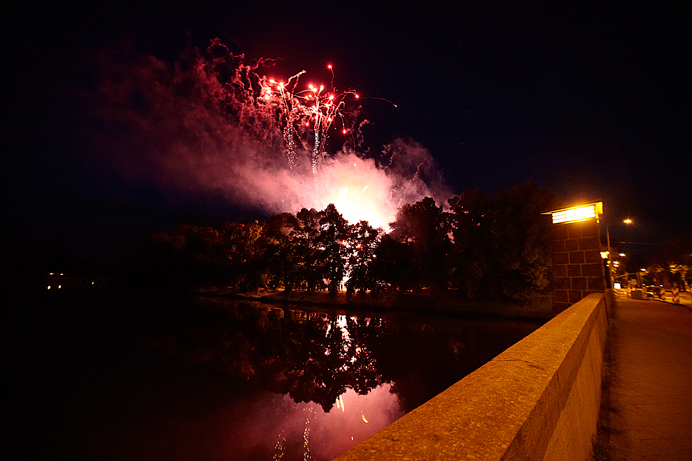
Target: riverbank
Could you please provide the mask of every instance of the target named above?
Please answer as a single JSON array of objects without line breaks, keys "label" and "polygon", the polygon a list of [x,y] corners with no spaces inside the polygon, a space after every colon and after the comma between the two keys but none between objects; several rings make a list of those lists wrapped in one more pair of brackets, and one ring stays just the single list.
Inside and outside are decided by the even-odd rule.
[{"label": "riverbank", "polygon": [[287,306],[297,305],[302,309],[313,308],[336,310],[342,313],[352,312],[377,314],[394,313],[405,313],[422,315],[523,320],[547,320],[553,317],[551,295],[536,295],[528,304],[507,304],[482,301],[471,301],[463,300],[451,293],[440,294],[424,293],[398,293],[384,294],[375,298],[366,294],[347,295],[344,291],[335,295],[325,292],[293,292],[289,293],[279,290],[260,290],[255,293],[241,293],[232,290],[214,289],[200,289],[198,295],[208,297],[221,297],[232,299],[253,301],[268,304]]}]

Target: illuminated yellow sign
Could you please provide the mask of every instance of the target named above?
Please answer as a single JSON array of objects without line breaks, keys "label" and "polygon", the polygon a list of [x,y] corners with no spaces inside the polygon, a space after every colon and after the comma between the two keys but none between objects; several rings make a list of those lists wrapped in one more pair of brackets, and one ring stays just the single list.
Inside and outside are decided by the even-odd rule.
[{"label": "illuminated yellow sign", "polygon": [[551,214],[553,224],[564,223],[574,223],[594,219],[598,222],[598,216],[603,214],[603,206],[602,202],[594,202],[594,203],[556,210],[544,213],[545,214]]}]

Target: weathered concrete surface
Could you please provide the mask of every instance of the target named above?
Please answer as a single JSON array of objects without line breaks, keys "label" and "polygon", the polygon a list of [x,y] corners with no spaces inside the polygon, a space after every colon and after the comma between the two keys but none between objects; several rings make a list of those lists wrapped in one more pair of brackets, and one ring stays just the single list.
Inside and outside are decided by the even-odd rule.
[{"label": "weathered concrete surface", "polygon": [[606,370],[609,374],[604,407],[599,424],[602,429],[597,451],[600,455],[598,459],[606,459],[614,461],[629,460],[692,460],[692,313],[688,307],[655,300],[632,300],[625,297],[618,297],[612,318],[609,352],[610,356]]},{"label": "weathered concrete surface", "polygon": [[526,460],[552,459],[567,460],[585,460],[590,455],[598,417],[601,387],[601,367],[607,328],[606,308],[603,294],[591,294],[583,300],[567,309],[539,329],[448,389],[339,457],[338,460],[454,460],[458,459],[491,460],[509,459]]}]

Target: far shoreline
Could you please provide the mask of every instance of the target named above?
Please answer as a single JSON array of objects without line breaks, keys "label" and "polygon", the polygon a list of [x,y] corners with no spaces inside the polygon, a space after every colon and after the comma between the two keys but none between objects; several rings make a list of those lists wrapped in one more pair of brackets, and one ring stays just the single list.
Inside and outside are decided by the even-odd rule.
[{"label": "far shoreline", "polygon": [[374,298],[369,294],[358,294],[348,295],[344,292],[339,292],[335,295],[327,292],[314,292],[294,291],[286,294],[283,290],[268,290],[262,289],[253,293],[241,293],[237,290],[208,287],[197,290],[194,294],[202,297],[249,301],[278,306],[336,311],[340,314],[357,313],[369,313],[374,315],[395,314],[410,314],[426,316],[445,316],[481,319],[534,321],[546,322],[553,317],[550,294],[536,294],[527,304],[508,304],[489,301],[472,301],[464,300],[450,293],[441,294],[421,293],[386,293]]}]

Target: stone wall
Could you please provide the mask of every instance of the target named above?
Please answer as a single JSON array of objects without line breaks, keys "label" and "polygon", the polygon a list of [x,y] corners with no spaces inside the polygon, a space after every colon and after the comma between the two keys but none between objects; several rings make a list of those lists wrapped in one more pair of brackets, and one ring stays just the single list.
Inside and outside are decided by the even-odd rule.
[{"label": "stone wall", "polygon": [[593,294],[562,312],[542,327],[451,387],[342,455],[336,460],[506,460],[586,460],[590,456],[597,425],[601,391],[601,370],[607,330],[606,301],[602,294]]},{"label": "stone wall", "polygon": [[592,221],[563,224],[554,224],[552,229],[553,297],[553,312],[557,313],[582,299],[590,293],[602,293],[605,289],[605,283],[603,261],[601,256],[600,231],[598,222]]}]

